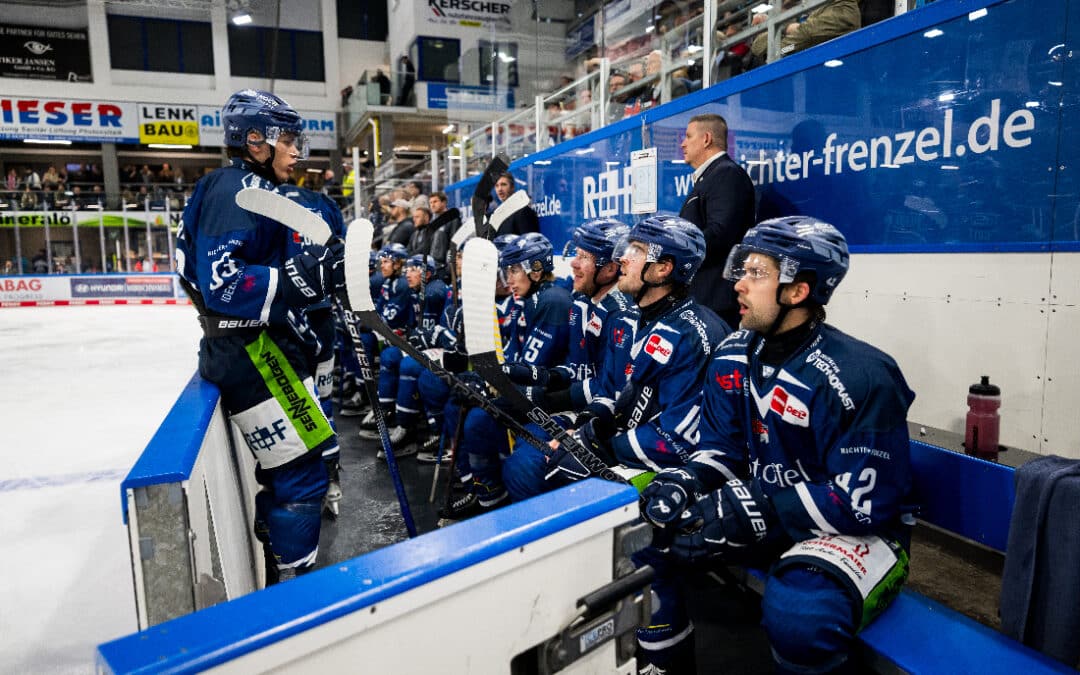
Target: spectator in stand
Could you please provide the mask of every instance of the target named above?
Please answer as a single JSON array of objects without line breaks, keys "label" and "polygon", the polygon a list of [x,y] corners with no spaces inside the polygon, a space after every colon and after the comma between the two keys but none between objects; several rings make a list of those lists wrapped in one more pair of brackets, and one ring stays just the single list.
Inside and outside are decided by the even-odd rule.
[{"label": "spectator in stand", "polygon": [[77,209],[81,210],[86,208],[86,202],[80,186],[76,185],[72,189],[71,201],[70,205],[73,210]]},{"label": "spectator in stand", "polygon": [[373,78],[373,81],[378,83],[380,92],[380,105],[390,105],[392,101],[392,85],[390,80],[380,68],[376,72]]},{"label": "spectator in stand", "polygon": [[139,174],[141,182],[145,185],[149,185],[154,182],[154,176],[153,172],[148,165],[144,164],[141,169]]},{"label": "spectator in stand", "polygon": [[132,185],[139,182],[141,180],[139,172],[137,168],[134,164],[126,164],[121,171],[121,182],[128,185]]},{"label": "spectator in stand", "polygon": [[101,184],[94,184],[91,189],[91,191],[85,198],[86,207],[91,208],[105,208],[106,204],[106,196]]},{"label": "spectator in stand", "polygon": [[103,183],[104,177],[100,165],[93,163],[88,166],[87,181],[93,183]]},{"label": "spectator in stand", "polygon": [[37,209],[39,205],[39,200],[37,195],[31,188],[29,184],[26,184],[19,196],[18,206],[19,210],[28,211]]},{"label": "spectator in stand", "polygon": [[63,183],[62,183],[55,194],[53,206],[54,210],[65,210],[71,208],[71,192],[67,190]]},{"label": "spectator in stand", "polygon": [[624,103],[626,99],[626,95],[617,93],[626,86],[628,79],[625,73],[619,70],[612,70],[609,76],[608,85],[609,83],[609,102],[607,116],[609,122],[617,121],[623,118],[624,112]]},{"label": "spectator in stand", "polygon": [[[748,66],[750,47],[748,40],[727,45],[722,49],[718,49],[713,66],[713,82],[715,83],[742,73]],[[745,27],[744,19],[732,11],[728,11],[718,25],[716,45],[724,45],[733,36]]]},{"label": "spectator in stand", "polygon": [[[520,209],[508,217],[501,225],[495,235],[514,234],[520,235],[530,232],[540,232],[537,213],[530,205]],[[505,202],[516,190],[515,180],[511,172],[505,172],[499,176],[495,184],[495,192],[500,202]]]},{"label": "spectator in stand", "polygon": [[662,100],[662,93],[663,81],[661,76],[662,66],[662,54],[660,50],[653,50],[646,56],[645,63],[645,76],[650,82],[650,89],[643,96],[642,108],[644,109],[655,106],[660,104]]},{"label": "spectator in stand", "polygon": [[323,178],[322,193],[332,198],[340,197],[341,193],[340,184],[336,179],[334,171],[328,168],[323,171]]},{"label": "spectator in stand", "polygon": [[407,245],[408,255],[429,255],[431,247],[433,232],[429,226],[432,219],[432,211],[426,206],[418,206],[413,208],[412,213],[414,228]]},{"label": "spectator in stand", "polygon": [[[807,14],[785,25],[781,32],[779,56],[782,57],[827,41],[858,29],[863,25],[858,0],[832,0]],[[754,65],[760,65],[767,61],[767,33],[762,33],[756,37],[751,46]],[[755,24],[760,23],[757,17],[764,17],[760,13],[754,20]]]},{"label": "spectator in stand", "polygon": [[26,170],[23,180],[23,184],[33,190],[39,190],[41,187],[41,179],[39,174],[31,167]]},{"label": "spectator in stand", "polygon": [[408,216],[411,205],[406,199],[399,198],[391,203],[391,223],[383,229],[383,246],[392,243],[399,243],[407,247],[414,229],[414,223]]},{"label": "spectator in stand", "polygon": [[168,163],[163,163],[161,168],[157,176],[157,182],[165,184],[171,184],[174,179],[174,172]]},{"label": "spectator in stand", "polygon": [[42,176],[41,180],[43,188],[50,188],[54,190],[57,188],[60,182],[60,177],[54,165],[50,165]]},{"label": "spectator in stand", "polygon": [[13,192],[17,190],[20,182],[18,176],[18,171],[14,168],[10,168],[7,173],[4,186],[6,190]]},{"label": "spectator in stand", "polygon": [[422,206],[429,208],[428,197],[423,193],[420,181],[410,181],[406,186],[405,190],[412,209]]},{"label": "spectator in stand", "polygon": [[147,185],[144,184],[139,186],[139,190],[136,196],[136,203],[138,208],[143,209],[151,197],[149,193]]},{"label": "spectator in stand", "polygon": [[449,261],[448,256],[451,245],[451,238],[461,224],[461,217],[458,208],[448,209],[448,202],[446,194],[437,190],[430,195],[429,200],[433,220],[429,227],[432,231],[432,241],[429,253],[435,260],[437,276],[445,281],[449,281],[448,268]]},{"label": "spectator in stand", "polygon": [[52,210],[55,202],[55,194],[51,186],[46,185],[43,188],[40,200],[40,206],[45,210]]},{"label": "spectator in stand", "polygon": [[341,184],[341,193],[344,198],[352,198],[354,191],[354,187],[356,184],[356,172],[351,162],[345,161],[343,164],[343,169],[345,176]]},{"label": "spectator in stand", "polygon": [[415,99],[413,90],[416,79],[416,70],[410,58],[406,55],[402,55],[399,59],[398,64],[398,77],[401,78],[402,84],[396,105],[401,106],[415,106]]},{"label": "spectator in stand", "polygon": [[17,270],[14,262],[10,259],[5,261],[3,268],[3,270],[0,274],[7,275],[12,275],[16,274]]},{"label": "spectator in stand", "polygon": [[32,271],[36,274],[47,274],[49,271],[49,266],[47,254],[45,249],[41,248],[37,254],[31,260]]}]

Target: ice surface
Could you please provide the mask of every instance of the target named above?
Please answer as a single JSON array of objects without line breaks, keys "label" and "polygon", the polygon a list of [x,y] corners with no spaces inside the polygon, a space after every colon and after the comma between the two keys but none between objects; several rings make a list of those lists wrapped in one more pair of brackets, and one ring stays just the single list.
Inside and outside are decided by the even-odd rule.
[{"label": "ice surface", "polygon": [[16,673],[93,673],[96,645],[137,630],[127,534],[122,518],[119,485],[196,368],[199,329],[191,306],[92,306],[0,309],[0,370],[5,386],[0,387],[0,515],[0,546],[4,559],[0,581],[0,671]]}]

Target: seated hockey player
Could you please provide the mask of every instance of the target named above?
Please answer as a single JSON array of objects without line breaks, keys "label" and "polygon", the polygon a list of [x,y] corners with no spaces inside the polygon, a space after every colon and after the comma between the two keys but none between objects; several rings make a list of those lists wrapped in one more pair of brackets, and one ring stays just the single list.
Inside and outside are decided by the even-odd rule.
[{"label": "seated hockey player", "polygon": [[856,672],[847,661],[854,635],[892,601],[907,576],[910,473],[907,411],[914,397],[893,358],[825,323],[824,307],[849,267],[846,239],[834,226],[803,216],[764,221],[751,229],[729,255],[723,277],[735,282],[742,327],[719,346],[706,379],[698,447],[686,467],[660,472],[642,494],[643,516],[656,525],[663,550],[647,549],[639,562],[652,564],[659,574],[652,588],[661,601],[651,628],[639,630],[640,655],[648,662],[675,672],[693,672],[693,632],[678,597],[672,561],[750,561],[770,570],[762,600],[763,620],[780,673]]},{"label": "seated hockey player", "polygon": [[[418,428],[426,426],[418,388],[418,377],[424,368],[415,359],[403,354],[399,348],[389,347],[382,351],[379,375],[379,387],[380,397],[393,393],[396,399],[395,414],[395,425],[389,429],[389,438],[396,451],[396,455],[413,454],[402,450],[415,441]],[[405,275],[412,293],[413,315],[417,319],[408,331],[408,340],[415,345],[424,345],[424,336],[435,329],[448,301],[449,291],[445,283],[435,277],[436,269],[432,256],[415,255],[406,260]],[[394,372],[398,373],[397,382],[390,380]]]},{"label": "seated hockey player", "polygon": [[[547,368],[560,364],[565,360],[569,330],[568,319],[572,303],[570,293],[565,289],[554,285],[553,246],[543,234],[527,233],[511,241],[499,254],[498,263],[506,284],[523,306],[517,319],[511,322],[509,339],[505,340],[504,357],[508,362],[518,362],[528,366]],[[510,452],[506,433],[490,415],[481,409],[473,408],[467,414],[460,452],[465,452],[472,479],[470,496],[456,502],[442,514],[445,519],[456,520],[504,505],[508,497],[502,478],[501,461]]]},{"label": "seated hockey player", "polygon": [[232,94],[221,111],[230,163],[200,180],[183,213],[176,249],[176,263],[184,286],[199,313],[204,333],[199,352],[199,374],[219,387],[222,404],[256,460],[255,478],[262,488],[255,498],[255,530],[266,555],[268,584],[312,570],[318,553],[321,503],[329,485],[321,452],[337,444],[335,433],[316,400],[313,376],[304,347],[292,326],[299,314],[344,287],[343,245],[337,241],[327,248],[315,243],[296,253],[286,248],[293,235],[282,224],[241,209],[234,200],[239,191],[248,187],[273,190],[287,181],[296,163],[308,155],[303,120],[287,103],[272,93],[248,89]]},{"label": "seated hockey player", "polygon": [[[404,245],[396,243],[388,243],[379,251],[379,268],[384,279],[375,303],[376,310],[384,322],[392,329],[402,335],[406,334],[413,321],[412,308],[412,294],[404,274],[404,265],[409,256]],[[378,337],[372,332],[362,332],[360,337],[370,362],[375,365],[375,355],[379,354],[379,368],[382,369]],[[393,411],[395,400],[393,392],[380,392],[378,403],[382,408],[387,426],[393,426]],[[367,413],[360,423],[361,430],[360,437],[365,439],[378,438],[377,431],[373,437],[370,433],[377,428],[373,409]],[[396,381],[397,374],[396,368],[400,358],[393,362],[394,374],[386,379]]]},{"label": "seated hockey player", "polygon": [[[705,241],[700,229],[685,219],[663,215],[647,218],[631,228],[622,258],[618,289],[634,300],[638,314],[623,312],[611,317],[606,328],[607,351],[599,375],[588,380],[591,400],[574,420],[576,438],[592,452],[637,484],[663,468],[683,465],[696,445],[702,382],[712,352],[730,330],[720,318],[689,296],[688,286],[705,257]],[[519,442],[506,481],[524,498],[588,476],[590,472],[571,454],[560,447],[537,449]]]}]

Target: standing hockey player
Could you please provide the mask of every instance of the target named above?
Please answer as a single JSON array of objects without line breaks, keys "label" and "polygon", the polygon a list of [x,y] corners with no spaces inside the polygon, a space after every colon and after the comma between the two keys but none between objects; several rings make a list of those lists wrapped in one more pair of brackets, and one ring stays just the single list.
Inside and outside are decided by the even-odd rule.
[{"label": "standing hockey player", "polygon": [[[648,477],[653,472],[684,465],[697,444],[703,378],[713,350],[729,332],[727,325],[709,309],[697,303],[689,294],[689,285],[705,256],[705,241],[699,229],[687,220],[670,216],[653,216],[633,226],[628,236],[629,242],[622,255],[618,288],[635,302],[638,313],[621,313],[609,320],[606,335],[608,351],[599,374],[590,380],[591,400],[575,420],[576,434],[581,443],[628,477]],[[543,449],[543,460],[532,447],[521,443],[516,451],[526,453],[511,464],[519,472],[507,480],[521,496],[536,494],[588,476],[590,472],[565,449]]]},{"label": "standing hockey player", "polygon": [[910,514],[905,509],[911,484],[906,414],[914,397],[892,357],[825,324],[824,307],[849,267],[846,240],[835,227],[805,216],[766,220],[750,230],[730,254],[723,275],[735,283],[743,328],[721,343],[706,379],[699,448],[685,468],[661,472],[643,492],[643,515],[660,529],[657,539],[671,543],[667,551],[647,550],[644,560],[659,572],[654,588],[661,600],[651,628],[639,631],[640,652],[650,663],[677,672],[693,672],[692,627],[687,620],[673,582],[672,559],[750,561],[770,569],[763,596],[763,620],[780,672],[824,673],[844,667],[854,635],[894,599],[907,574]]},{"label": "standing hockey player", "polygon": [[302,119],[285,101],[270,93],[247,89],[232,95],[221,112],[231,164],[202,179],[184,211],[176,249],[177,265],[185,287],[199,312],[204,332],[199,355],[200,375],[219,386],[223,405],[256,459],[256,478],[263,488],[256,496],[256,532],[267,554],[269,584],[313,569],[318,549],[321,503],[329,484],[321,452],[337,444],[336,437],[315,396],[313,376],[303,345],[290,326],[290,319],[344,286],[341,243],[326,248],[315,243],[287,259],[287,245],[292,233],[283,225],[239,208],[234,201],[237,191],[250,187],[272,190],[286,181],[297,162],[308,154]]}]

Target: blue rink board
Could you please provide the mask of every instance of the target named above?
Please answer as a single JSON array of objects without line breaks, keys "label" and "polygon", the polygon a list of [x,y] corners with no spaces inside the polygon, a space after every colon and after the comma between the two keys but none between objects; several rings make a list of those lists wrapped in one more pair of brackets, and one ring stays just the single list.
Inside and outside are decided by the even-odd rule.
[{"label": "blue rink board", "polygon": [[632,486],[591,479],[355,558],[285,583],[160,624],[144,631],[98,646],[98,672],[121,673],[191,673],[201,671],[388,599],[612,511],[634,505],[639,495]]}]

